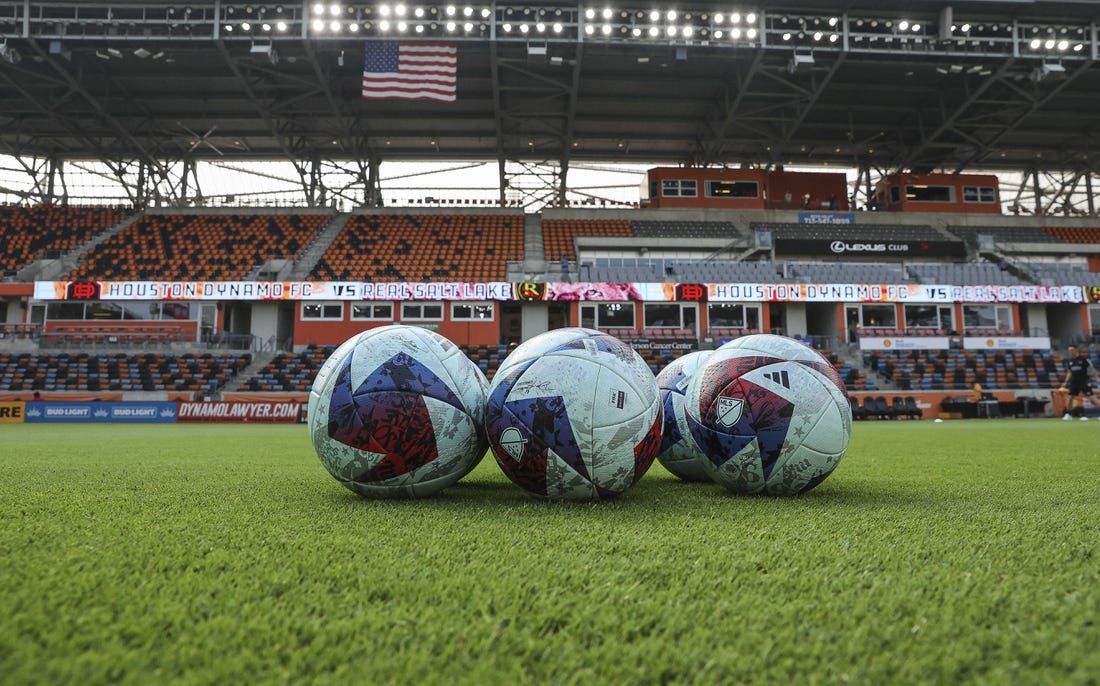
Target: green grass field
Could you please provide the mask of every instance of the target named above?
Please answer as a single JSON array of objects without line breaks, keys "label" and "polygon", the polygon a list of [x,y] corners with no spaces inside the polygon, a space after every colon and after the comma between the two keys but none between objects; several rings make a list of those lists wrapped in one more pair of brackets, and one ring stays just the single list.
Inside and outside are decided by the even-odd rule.
[{"label": "green grass field", "polygon": [[1100,422],[993,421],[857,423],[849,453],[827,482],[800,499],[735,498],[714,485],[682,484],[658,466],[619,501],[595,504],[550,504],[534,501],[507,481],[489,456],[469,477],[436,498],[411,503],[361,500],[328,476],[312,452],[304,426],[0,426],[0,684],[213,683],[613,684],[858,683],[1096,684],[1100,674]]}]

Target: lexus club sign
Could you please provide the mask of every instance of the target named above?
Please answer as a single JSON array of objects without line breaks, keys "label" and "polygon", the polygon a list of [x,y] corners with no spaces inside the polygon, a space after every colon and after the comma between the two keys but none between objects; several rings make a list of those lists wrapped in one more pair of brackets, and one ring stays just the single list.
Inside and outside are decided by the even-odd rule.
[{"label": "lexus club sign", "polygon": [[895,258],[911,256],[930,257],[965,257],[965,248],[963,242],[937,241],[902,241],[803,239],[781,238],[775,240],[775,254],[781,255],[834,256],[863,257],[884,257]]}]

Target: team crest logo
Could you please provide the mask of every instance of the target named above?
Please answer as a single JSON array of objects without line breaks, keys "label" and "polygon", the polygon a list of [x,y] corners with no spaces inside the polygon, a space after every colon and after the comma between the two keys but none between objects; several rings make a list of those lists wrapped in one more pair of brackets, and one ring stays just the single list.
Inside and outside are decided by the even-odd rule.
[{"label": "team crest logo", "polygon": [[545,300],[546,287],[546,283],[527,282],[515,283],[515,294],[517,299],[525,301]]},{"label": "team crest logo", "polygon": [[500,446],[514,459],[518,462],[522,460],[525,445],[527,441],[522,435],[520,431],[513,427],[509,427],[502,432],[499,439]]},{"label": "team crest logo", "polygon": [[739,421],[742,415],[744,402],[743,399],[719,396],[717,407],[717,419],[720,424],[727,427],[732,427]]}]

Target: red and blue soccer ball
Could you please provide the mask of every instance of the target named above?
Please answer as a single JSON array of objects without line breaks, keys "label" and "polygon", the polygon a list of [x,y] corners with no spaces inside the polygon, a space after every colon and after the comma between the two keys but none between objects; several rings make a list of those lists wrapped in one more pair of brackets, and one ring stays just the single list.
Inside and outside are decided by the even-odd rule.
[{"label": "red and blue soccer ball", "polygon": [[494,376],[486,409],[486,429],[497,464],[514,483],[537,497],[553,500],[593,500],[613,498],[625,492],[646,473],[661,446],[662,409],[655,379],[645,362],[631,347],[614,337],[591,329],[569,328],[546,332],[523,343],[510,354]]},{"label": "red and blue soccer ball", "polygon": [[803,493],[820,484],[836,467],[847,448],[851,431],[851,411],[844,383],[826,357],[794,339],[769,334],[741,337],[718,348],[695,374],[685,395],[685,412],[689,429],[704,456],[703,469],[713,480],[738,494],[793,495]]},{"label": "red and blue soccer ball", "polygon": [[657,457],[660,464],[673,474],[686,481],[711,481],[704,469],[703,461],[705,457],[692,436],[684,411],[685,394],[691,379],[713,352],[708,350],[686,353],[667,365],[656,377],[662,401],[664,414],[664,424],[661,450]]},{"label": "red and blue soccer ball", "polygon": [[483,428],[487,381],[475,364],[453,342],[429,330],[400,324],[367,330],[343,343],[321,367],[309,396],[308,424],[313,446],[326,469],[347,488],[366,497],[388,498],[428,496],[458,481],[478,464],[488,448]]}]

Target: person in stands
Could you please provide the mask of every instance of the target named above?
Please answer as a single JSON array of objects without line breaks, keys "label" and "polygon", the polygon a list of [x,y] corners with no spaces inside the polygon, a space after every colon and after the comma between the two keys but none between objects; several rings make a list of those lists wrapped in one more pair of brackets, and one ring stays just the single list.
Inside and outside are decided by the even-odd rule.
[{"label": "person in stands", "polygon": [[1069,420],[1074,417],[1084,420],[1088,419],[1084,414],[1084,402],[1086,398],[1093,407],[1100,407],[1094,394],[1091,381],[1095,371],[1089,359],[1088,351],[1070,344],[1065,362],[1066,374],[1061,386],[1057,391],[1068,394],[1069,398],[1063,420]]}]

